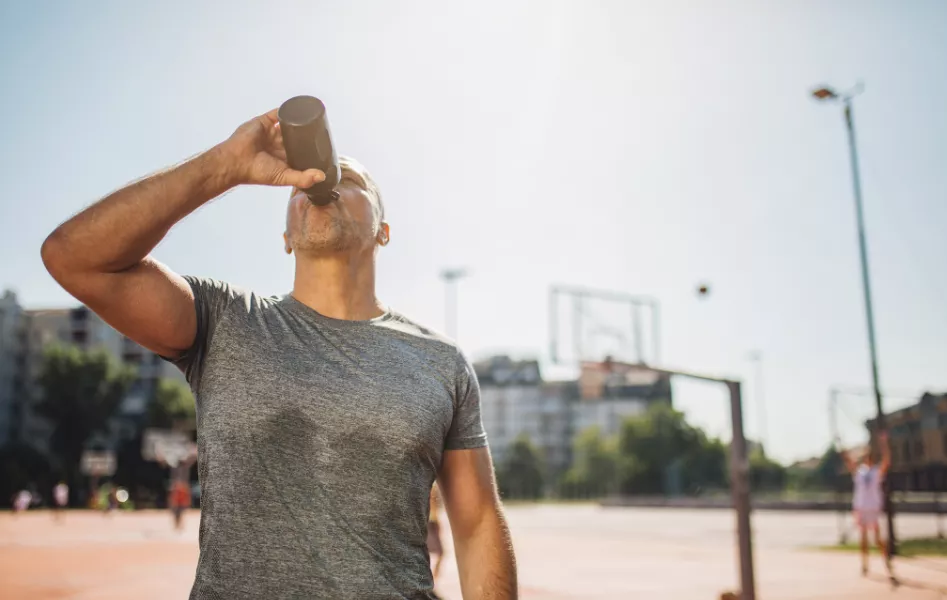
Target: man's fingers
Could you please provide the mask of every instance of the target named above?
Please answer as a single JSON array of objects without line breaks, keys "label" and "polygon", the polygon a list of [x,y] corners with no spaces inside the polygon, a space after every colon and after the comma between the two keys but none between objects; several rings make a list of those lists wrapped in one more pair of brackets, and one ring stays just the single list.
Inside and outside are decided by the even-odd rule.
[{"label": "man's fingers", "polygon": [[325,174],[321,171],[317,169],[309,169],[305,171],[298,171],[291,169],[286,169],[280,174],[277,185],[284,185],[293,186],[302,189],[308,188],[315,184],[325,180]]}]

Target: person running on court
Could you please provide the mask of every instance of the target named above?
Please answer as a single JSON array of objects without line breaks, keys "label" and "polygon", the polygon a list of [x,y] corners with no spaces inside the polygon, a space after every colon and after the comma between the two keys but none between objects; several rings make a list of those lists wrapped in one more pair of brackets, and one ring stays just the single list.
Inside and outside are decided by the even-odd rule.
[{"label": "person running on court", "polygon": [[54,513],[57,520],[61,518],[63,510],[65,509],[68,503],[68,499],[69,491],[68,486],[64,481],[60,481],[53,489],[54,508]]},{"label": "person running on court", "polygon": [[883,486],[890,464],[890,451],[887,432],[881,431],[877,439],[881,449],[881,461],[878,465],[869,445],[860,462],[856,461],[845,450],[840,451],[853,480],[853,515],[860,534],[860,542],[862,566],[862,574],[867,576],[868,568],[869,533],[873,534],[877,545],[883,557],[890,577],[894,578],[891,563],[886,544],[880,533],[879,519],[884,509],[884,499]]},{"label": "person running on court", "polygon": [[33,501],[33,495],[27,490],[23,489],[15,494],[13,500],[14,515],[28,510]]},{"label": "person running on court", "polygon": [[185,511],[191,507],[191,491],[187,481],[179,479],[175,479],[171,485],[169,493],[169,505],[171,509],[175,529],[180,531],[183,527],[183,515]]},{"label": "person running on court", "polygon": [[[174,362],[184,372],[196,398],[199,478],[202,490],[198,564],[190,599],[330,598],[335,599],[432,599],[433,581],[425,540],[430,489],[437,478],[452,527],[462,590],[466,600],[517,598],[515,559],[481,419],[479,387],[472,365],[455,343],[383,305],[376,296],[376,253],[392,239],[379,190],[366,168],[352,159],[343,159],[337,200],[319,207],[301,191],[326,178],[319,170],[297,171],[288,168],[275,109],[240,126],[226,141],[185,162],[121,188],[63,223],[44,242],[40,255],[56,282],[130,339]],[[295,277],[290,294],[265,297],[219,280],[179,275],[149,255],[176,223],[205,204],[239,185],[291,186],[282,245],[295,258]],[[211,214],[218,228],[229,227],[225,205]],[[226,249],[198,242],[195,248],[227,258]]]}]

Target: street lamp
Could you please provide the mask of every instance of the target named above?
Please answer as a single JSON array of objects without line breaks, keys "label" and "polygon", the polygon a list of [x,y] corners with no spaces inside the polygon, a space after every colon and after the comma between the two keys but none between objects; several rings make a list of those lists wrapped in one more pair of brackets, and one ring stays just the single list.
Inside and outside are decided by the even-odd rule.
[{"label": "street lamp", "polygon": [[448,337],[456,341],[457,337],[457,293],[456,284],[458,280],[468,275],[468,271],[463,268],[454,268],[450,269],[444,269],[440,274],[445,283],[446,304],[445,309],[445,332]]},{"label": "street lamp", "polygon": [[[848,136],[856,213],[864,300],[866,313],[873,390],[876,402],[878,431],[886,429],[879,380],[874,324],[862,201],[855,133],[852,112],[852,99],[864,90],[860,82],[856,87],[843,93],[839,93],[827,86],[820,87],[812,91],[813,97],[820,101],[840,102],[845,106],[843,110]],[[884,496],[889,534],[889,553],[894,554],[896,541],[893,518],[893,508],[890,498],[890,486],[886,484],[884,488]]]}]

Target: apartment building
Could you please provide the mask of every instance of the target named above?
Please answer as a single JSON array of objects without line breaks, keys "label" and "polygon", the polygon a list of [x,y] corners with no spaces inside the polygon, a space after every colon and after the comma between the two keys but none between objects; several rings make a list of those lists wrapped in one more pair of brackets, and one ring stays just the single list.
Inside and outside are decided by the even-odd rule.
[{"label": "apartment building", "polygon": [[147,409],[147,405],[159,378],[172,378],[184,381],[183,376],[178,369],[119,333],[85,306],[53,309],[26,309],[19,305],[15,293],[7,291],[0,299],[0,443],[28,441],[40,450],[48,450],[49,426],[33,409],[41,393],[38,382],[45,349],[52,344],[70,345],[85,350],[101,348],[124,363],[135,367],[137,375],[114,420],[112,433],[119,438],[126,438],[134,435],[137,422]]}]

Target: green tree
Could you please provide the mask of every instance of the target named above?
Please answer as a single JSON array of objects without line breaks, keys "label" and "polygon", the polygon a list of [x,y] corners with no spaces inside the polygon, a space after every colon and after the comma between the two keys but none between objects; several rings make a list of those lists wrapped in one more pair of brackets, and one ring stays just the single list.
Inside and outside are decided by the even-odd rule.
[{"label": "green tree", "polygon": [[710,438],[701,430],[697,428],[698,445],[694,452],[685,459],[685,479],[687,483],[687,492],[691,494],[699,494],[705,491],[726,488],[729,482],[728,464],[729,448],[720,440],[716,438]]},{"label": "green tree", "polygon": [[564,475],[560,483],[560,493],[567,497],[600,497],[615,491],[619,466],[617,440],[604,438],[599,427],[590,427],[580,432],[574,441],[573,465]]},{"label": "green tree", "polygon": [[845,489],[851,485],[845,474],[844,459],[834,447],[829,447],[822,456],[815,468],[809,468],[798,466],[793,467],[787,470],[787,479],[794,489],[814,491],[833,491],[837,489]]},{"label": "green tree", "polygon": [[726,450],[719,440],[708,438],[702,430],[687,423],[682,413],[663,403],[656,403],[651,405],[645,414],[627,419],[623,424],[618,438],[620,492],[624,494],[653,494],[698,493],[704,489],[720,487],[726,485]]},{"label": "green tree", "polygon": [[508,450],[505,459],[497,473],[498,485],[501,495],[506,498],[527,499],[535,499],[542,496],[544,481],[541,456],[524,433],[516,438]]},{"label": "green tree", "polygon": [[121,402],[135,377],[134,369],[123,365],[103,350],[86,352],[73,347],[52,346],[46,350],[38,383],[42,393],[36,405],[36,412],[47,419],[52,427],[50,446],[55,459],[70,485],[75,486],[80,480],[79,463],[84,446],[93,434],[106,433],[108,422]]},{"label": "green tree", "polygon": [[787,469],[782,465],[768,458],[763,450],[759,449],[751,453],[749,459],[750,465],[749,474],[751,489],[754,491],[781,491],[786,487],[787,479]]},{"label": "green tree", "polygon": [[699,437],[696,431],[686,423],[683,414],[662,403],[656,403],[643,415],[627,419],[623,424],[620,432],[618,445],[622,463],[620,491],[627,494],[661,494],[667,492],[669,471],[680,469],[685,458],[695,455],[699,448]]},{"label": "green tree", "polygon": [[830,446],[823,455],[813,474],[813,481],[814,487],[830,490],[834,489],[844,475],[839,475],[845,471],[845,465],[843,457],[834,446]]},{"label": "green tree", "polygon": [[170,429],[183,426],[185,430],[192,431],[195,427],[196,418],[195,413],[195,401],[189,387],[179,381],[168,379],[161,379],[157,383],[152,401],[149,406],[147,417],[147,428]]}]

